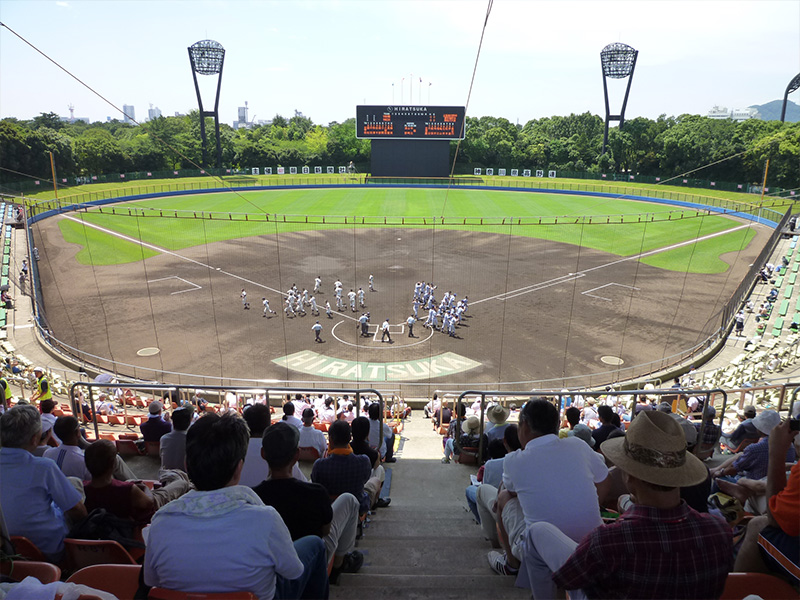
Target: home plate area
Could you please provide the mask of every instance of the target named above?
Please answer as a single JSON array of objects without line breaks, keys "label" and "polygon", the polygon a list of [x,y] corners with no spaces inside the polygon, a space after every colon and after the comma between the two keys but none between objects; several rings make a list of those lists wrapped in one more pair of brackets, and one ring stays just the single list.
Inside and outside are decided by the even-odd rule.
[{"label": "home plate area", "polygon": [[[382,334],[382,323],[374,325],[369,323],[368,327],[368,333],[372,334],[372,340],[378,342],[379,342]],[[389,329],[389,336],[400,336],[404,334],[405,330],[405,324],[394,325],[390,324]]]},{"label": "home plate area", "polygon": [[151,291],[156,290],[167,292],[172,295],[199,290],[203,287],[192,282],[177,276],[169,276],[171,277],[160,278],[146,281]]}]

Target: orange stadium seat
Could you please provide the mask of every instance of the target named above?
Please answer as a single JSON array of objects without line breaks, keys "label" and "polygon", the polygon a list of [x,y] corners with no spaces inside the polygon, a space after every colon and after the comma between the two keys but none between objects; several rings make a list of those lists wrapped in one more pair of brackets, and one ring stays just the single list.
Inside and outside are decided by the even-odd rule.
[{"label": "orange stadium seat", "polygon": [[729,573],[720,600],[741,600],[750,595],[756,595],[765,600],[785,600],[798,598],[798,594],[791,585],[779,578],[771,575],[759,573]]},{"label": "orange stadium seat", "polygon": [[85,567],[72,574],[66,581],[70,583],[85,585],[92,588],[112,594],[118,598],[123,599],[133,598],[138,590],[142,566],[138,565],[120,564],[99,564]]},{"label": "orange stadium seat", "polygon": [[64,540],[67,559],[71,567],[76,570],[93,565],[116,564],[123,564],[138,565],[130,554],[119,542],[108,540],[83,540],[68,538]]},{"label": "orange stadium seat", "polygon": [[23,536],[10,536],[10,540],[15,549],[16,553],[28,560],[45,562],[46,560],[40,549],[29,539]]},{"label": "orange stadium seat", "polygon": [[257,596],[250,592],[233,592],[211,593],[189,592],[184,592],[163,588],[155,587],[150,590],[148,597],[149,600],[257,600]]},{"label": "orange stadium seat", "polygon": [[53,583],[59,581],[61,576],[61,569],[57,566],[51,563],[39,561],[33,561],[18,560],[14,561],[4,561],[0,562],[0,573],[16,581],[21,581],[27,577],[31,576],[37,579],[43,584]]}]

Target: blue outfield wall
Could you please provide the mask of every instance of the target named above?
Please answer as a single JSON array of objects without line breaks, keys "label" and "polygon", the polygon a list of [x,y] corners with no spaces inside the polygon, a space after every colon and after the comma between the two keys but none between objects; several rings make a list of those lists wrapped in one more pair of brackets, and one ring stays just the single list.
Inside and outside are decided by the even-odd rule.
[{"label": "blue outfield wall", "polygon": [[[726,209],[711,205],[643,196],[611,193],[535,188],[525,188],[482,186],[459,186],[455,189],[468,189],[498,191],[511,191],[586,196],[602,198],[631,200],[696,209],[701,208],[709,211],[741,218],[774,228],[779,222],[767,218],[740,212],[731,212]],[[61,214],[95,206],[166,197],[229,192],[239,191],[235,188],[210,188],[198,190],[183,190],[117,197],[76,204],[45,211],[28,219],[30,225],[44,219]],[[258,191],[304,189],[319,189],[364,188],[364,184],[354,185],[342,184],[344,185],[304,185],[268,186],[248,187],[245,191]],[[369,188],[418,188],[441,189],[445,186],[436,185],[370,184]],[[784,215],[771,210],[775,213],[778,220]]]}]

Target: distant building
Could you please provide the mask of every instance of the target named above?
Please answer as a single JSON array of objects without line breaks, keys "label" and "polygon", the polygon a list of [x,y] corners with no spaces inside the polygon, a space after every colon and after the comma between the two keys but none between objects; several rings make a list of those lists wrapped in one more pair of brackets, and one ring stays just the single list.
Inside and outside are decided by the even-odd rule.
[{"label": "distant building", "polygon": [[177,111],[174,113],[174,117],[184,117],[187,115],[185,114]]},{"label": "distant building", "polygon": [[123,122],[126,123],[133,124],[135,121],[135,109],[133,105],[123,105],[123,109],[124,115]]},{"label": "distant building", "polygon": [[90,125],[90,117],[77,117],[71,116],[73,117],[60,117],[60,122],[74,123],[80,121]]},{"label": "distant building", "polygon": [[248,113],[249,111],[247,102],[245,102],[245,106],[238,107],[238,117],[236,121],[234,121],[233,126],[234,129],[248,129],[252,127],[252,123],[248,121]]},{"label": "distant building", "polygon": [[730,119],[736,121],[744,121],[750,119],[757,119],[761,116],[755,108],[733,109],[729,111],[726,107],[714,106],[708,113],[708,117],[712,119]]},{"label": "distant building", "polygon": [[148,121],[151,121],[156,119],[162,116],[162,112],[161,111],[158,107],[153,107],[151,104],[151,106],[148,110]]}]

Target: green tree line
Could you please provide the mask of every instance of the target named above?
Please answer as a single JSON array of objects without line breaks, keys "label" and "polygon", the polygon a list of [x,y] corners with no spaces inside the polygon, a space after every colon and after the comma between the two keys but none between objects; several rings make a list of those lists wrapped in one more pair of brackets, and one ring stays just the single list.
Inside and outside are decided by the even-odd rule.
[{"label": "green tree line", "polygon": [[[711,119],[700,115],[661,116],[655,120],[639,117],[626,121],[623,128],[611,128],[607,153],[602,153],[603,119],[588,113],[534,119],[522,125],[497,117],[466,117],[466,138],[460,143],[450,142],[457,173],[471,173],[474,167],[536,169],[594,173],[628,173],[666,178],[690,172],[694,178],[733,182],[761,183],[766,158],[770,159],[768,185],[796,189],[800,180],[800,123],[782,124],[777,121],[748,120],[741,122]],[[29,121],[7,118],[0,121],[0,182],[22,181],[30,177],[50,179],[50,153],[52,151],[59,177],[89,176],[113,173],[194,169],[202,163],[199,113],[195,111],[183,117],[162,117],[136,126],[116,121],[91,123],[61,121],[55,113],[43,113]],[[221,123],[222,165],[234,169],[269,166],[344,165],[353,160],[364,171],[369,171],[370,141],[356,139],[354,119],[321,125],[302,115],[287,119],[277,114],[269,125],[237,130]],[[209,134],[209,156],[213,156],[213,120],[207,119],[206,128]]]}]

